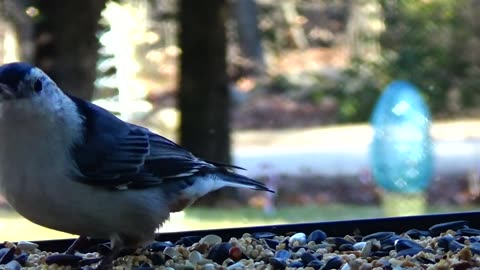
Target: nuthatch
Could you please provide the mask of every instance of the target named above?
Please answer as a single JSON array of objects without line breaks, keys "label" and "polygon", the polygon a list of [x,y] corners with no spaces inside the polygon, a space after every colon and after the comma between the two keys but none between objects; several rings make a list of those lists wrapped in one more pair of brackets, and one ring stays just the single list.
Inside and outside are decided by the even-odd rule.
[{"label": "nuthatch", "polygon": [[257,181],[233,172],[234,166],[204,161],[173,142],[140,126],[124,122],[106,110],[91,103],[64,93],[59,88],[46,74],[39,69],[26,63],[10,63],[0,67],[0,190],[14,209],[24,217],[37,224],[57,230],[79,235],[111,240],[113,253],[117,253],[122,248],[142,246],[153,240],[155,230],[167,220],[171,212],[180,211],[205,194],[226,186],[270,191],[266,186]]}]

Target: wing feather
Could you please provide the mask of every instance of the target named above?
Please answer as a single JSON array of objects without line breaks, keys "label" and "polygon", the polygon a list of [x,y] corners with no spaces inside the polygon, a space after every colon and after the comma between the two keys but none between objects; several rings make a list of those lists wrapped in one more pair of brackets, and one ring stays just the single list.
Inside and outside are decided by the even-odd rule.
[{"label": "wing feather", "polygon": [[162,184],[165,179],[180,178],[192,175],[206,168],[214,168],[214,166],[197,158],[192,154],[175,143],[159,135],[152,133],[148,129],[124,122],[102,108],[90,103],[74,97],[70,97],[76,104],[79,112],[84,118],[84,141],[75,146],[72,152],[78,168],[81,174],[77,180],[87,184],[119,189],[130,188],[146,188],[156,185]]}]

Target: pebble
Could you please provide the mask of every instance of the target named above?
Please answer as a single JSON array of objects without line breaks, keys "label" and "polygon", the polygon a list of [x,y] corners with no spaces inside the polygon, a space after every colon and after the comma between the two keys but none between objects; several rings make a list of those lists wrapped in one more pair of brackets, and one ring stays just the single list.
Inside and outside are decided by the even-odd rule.
[{"label": "pebble", "polygon": [[421,237],[426,237],[431,236],[431,235],[430,231],[414,229],[411,229],[407,231],[403,234],[407,235],[412,238],[417,238],[417,239]]},{"label": "pebble", "polygon": [[64,254],[54,254],[56,255],[51,255],[46,258],[45,263],[48,265],[56,264],[59,265],[63,265],[76,266],[82,259],[82,257],[74,255]]},{"label": "pebble", "polygon": [[438,235],[443,232],[445,232],[449,230],[458,230],[466,227],[467,223],[466,221],[462,220],[458,221],[455,221],[437,224],[430,227],[429,230],[433,235]]},{"label": "pebble", "polygon": [[20,250],[25,251],[33,252],[34,251],[39,247],[39,245],[35,243],[27,241],[19,241],[17,244],[17,246]]},{"label": "pebble", "polygon": [[231,244],[227,243],[218,243],[212,247],[208,253],[207,258],[208,259],[210,259],[219,264],[222,264],[223,261],[230,257],[229,251],[231,247]]},{"label": "pebble", "polygon": [[322,261],[318,260],[314,260],[310,261],[307,265],[307,267],[310,267],[316,270],[320,269],[324,264]]},{"label": "pebble", "polygon": [[277,247],[278,244],[279,246],[279,241],[272,239],[265,239],[265,241],[269,248],[274,249],[274,251]]},{"label": "pebble", "polygon": [[275,257],[276,258],[280,260],[286,261],[287,260],[290,258],[291,254],[289,251],[285,250],[280,250],[276,252]]},{"label": "pebble", "polygon": [[208,264],[203,265],[201,269],[204,270],[215,270],[215,265],[210,263],[206,263]]},{"label": "pebble", "polygon": [[366,244],[368,242],[358,242],[353,245],[353,246],[355,250],[362,250]]},{"label": "pebble", "polygon": [[289,268],[297,268],[304,267],[305,265],[302,261],[298,261],[297,259],[297,261],[293,261],[289,264],[288,265]]},{"label": "pebble", "polygon": [[163,253],[171,258],[174,258],[181,254],[173,247],[166,247],[163,252]]},{"label": "pebble", "polygon": [[397,240],[404,239],[408,240],[408,237],[402,237],[399,235],[395,234],[380,241],[381,246],[394,246]]},{"label": "pebble", "polygon": [[342,258],[338,256],[334,256],[327,261],[325,265],[322,269],[323,270],[337,269],[340,268],[343,263],[343,259]]},{"label": "pebble", "polygon": [[352,244],[351,242],[347,240],[342,237],[330,237],[326,239],[327,242],[332,244],[338,248],[339,247],[344,244]]},{"label": "pebble", "polygon": [[278,269],[282,269],[282,270],[286,268],[287,266],[287,265],[286,261],[276,258],[269,258],[269,264],[273,267],[271,268],[276,270]]},{"label": "pebble", "polygon": [[350,243],[346,244],[343,244],[339,246],[338,250],[341,251],[353,251],[354,249],[353,245]]},{"label": "pebble", "polygon": [[250,236],[258,240],[263,239],[271,239],[276,236],[276,234],[269,232],[258,232],[254,233]]},{"label": "pebble", "polygon": [[162,252],[166,249],[164,248],[175,246],[173,243],[169,242],[154,242],[147,246],[147,249],[155,252],[162,251]]},{"label": "pebble", "polygon": [[200,262],[203,258],[202,254],[199,252],[194,250],[194,251],[191,252],[188,257],[189,261],[194,265],[195,265]]},{"label": "pebble", "polygon": [[8,248],[7,247],[5,248],[0,249],[0,265],[2,264],[6,264],[13,260],[15,253],[15,249],[14,247]]},{"label": "pebble", "polygon": [[476,243],[473,243],[469,246],[472,253],[476,255],[480,255],[480,243],[478,242],[474,242]]},{"label": "pebble", "polygon": [[181,238],[174,244],[179,246],[181,245],[187,247],[189,247],[198,242],[202,238],[199,236],[186,236]]},{"label": "pebble", "polygon": [[456,239],[452,236],[450,235],[446,235],[437,239],[437,245],[438,247],[443,249],[444,250],[448,250],[449,248],[449,243],[455,240]]},{"label": "pebble", "polygon": [[137,270],[153,270],[155,269],[148,264],[143,264],[145,265],[142,265],[133,269]]},{"label": "pebble", "polygon": [[165,257],[163,254],[155,253],[150,253],[152,254],[147,254],[147,256],[154,266],[155,265],[162,265],[166,262]]},{"label": "pebble", "polygon": [[414,248],[419,249],[423,249],[423,246],[414,241],[406,239],[399,239],[397,240],[396,240],[394,245],[397,252],[402,250]]},{"label": "pebble", "polygon": [[312,261],[317,259],[314,255],[308,252],[303,252],[300,256],[301,261],[305,264],[307,264]]},{"label": "pebble", "polygon": [[343,264],[341,269],[339,270],[351,270],[351,267],[349,263],[344,263],[346,264]]},{"label": "pebble", "polygon": [[241,262],[237,262],[227,267],[226,269],[229,270],[244,269],[245,265]]},{"label": "pebble", "polygon": [[19,254],[14,257],[14,260],[18,262],[23,266],[25,266],[26,263],[28,259],[29,255],[27,253],[23,252]]},{"label": "pebble", "polygon": [[362,241],[366,241],[375,239],[379,241],[381,241],[386,239],[396,234],[393,232],[377,232],[363,237],[362,240]]},{"label": "pebble", "polygon": [[451,241],[450,241],[448,245],[448,250],[453,251],[451,252],[456,252],[464,248],[466,246],[462,244],[455,240]]},{"label": "pebble", "polygon": [[476,236],[480,235],[480,231],[479,229],[471,228],[462,228],[458,230],[457,229],[457,234],[463,236]]},{"label": "pebble", "polygon": [[296,233],[290,237],[289,240],[289,244],[293,246],[297,245],[301,246],[306,244],[307,242],[307,237],[305,233]]},{"label": "pebble", "polygon": [[326,240],[327,236],[327,234],[321,230],[313,230],[309,235],[307,239],[307,242],[313,241],[314,242],[317,244],[321,243],[322,241]]},{"label": "pebble", "polygon": [[98,263],[100,262],[102,258],[100,257],[95,257],[93,258],[84,258],[78,262],[79,266],[87,266]]},{"label": "pebble", "polygon": [[5,265],[3,269],[8,270],[20,270],[22,267],[22,265],[18,262],[15,260],[13,260],[11,261]]},{"label": "pebble", "polygon": [[360,256],[363,258],[366,258],[371,253],[373,245],[371,241],[367,241],[369,242],[365,242],[365,244],[361,250]]},{"label": "pebble", "polygon": [[409,249],[404,249],[398,252],[397,252],[396,256],[398,257],[413,256],[421,252],[422,250],[423,249],[415,248],[407,248]]},{"label": "pebble", "polygon": [[209,234],[200,239],[199,242],[201,244],[207,244],[209,246],[213,246],[222,242],[222,238],[217,235],[211,234]]},{"label": "pebble", "polygon": [[[236,261],[240,260],[243,256],[243,254],[241,248],[238,246],[234,246],[230,248],[229,253],[230,258]],[[252,251],[253,253],[253,249],[250,254],[251,255]]]}]

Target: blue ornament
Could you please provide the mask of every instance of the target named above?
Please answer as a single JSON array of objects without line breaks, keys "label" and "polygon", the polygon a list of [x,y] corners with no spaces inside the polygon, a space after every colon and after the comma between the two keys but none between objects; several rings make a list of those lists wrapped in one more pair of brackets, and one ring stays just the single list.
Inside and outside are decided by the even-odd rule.
[{"label": "blue ornament", "polygon": [[433,144],[429,133],[430,123],[430,113],[416,87],[407,81],[393,81],[385,90],[378,101],[373,112],[371,120],[374,130],[374,137],[370,149],[372,174],[377,184],[387,191],[407,193],[416,193],[424,191],[430,182],[433,174]]}]

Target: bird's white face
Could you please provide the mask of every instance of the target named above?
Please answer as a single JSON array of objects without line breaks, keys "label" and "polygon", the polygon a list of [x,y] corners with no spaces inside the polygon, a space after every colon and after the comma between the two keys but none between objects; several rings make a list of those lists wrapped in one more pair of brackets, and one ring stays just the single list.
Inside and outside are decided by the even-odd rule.
[{"label": "bird's white face", "polygon": [[33,68],[19,81],[16,87],[11,86],[0,82],[0,102],[11,101],[15,100],[32,98],[35,99],[52,98],[58,95],[60,91],[56,85],[44,72],[37,68]]},{"label": "bird's white face", "polygon": [[[42,70],[34,67],[22,74],[15,71],[6,74],[2,74],[5,78],[0,77],[0,108],[4,113],[9,115],[13,114],[19,117],[22,115],[48,113],[48,112],[57,111],[62,104],[65,97],[61,90],[57,86]],[[11,78],[14,78],[18,76],[16,84],[8,83]]]}]

